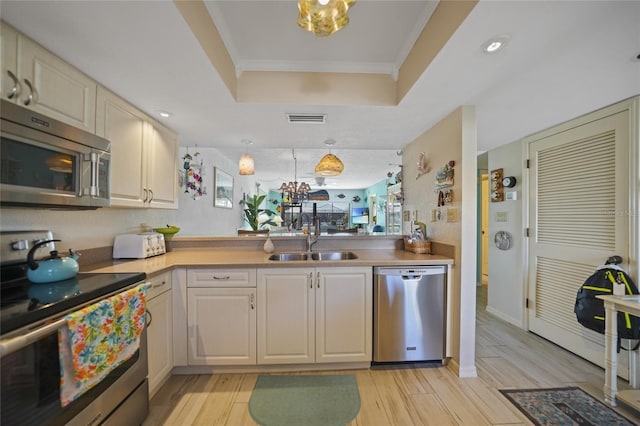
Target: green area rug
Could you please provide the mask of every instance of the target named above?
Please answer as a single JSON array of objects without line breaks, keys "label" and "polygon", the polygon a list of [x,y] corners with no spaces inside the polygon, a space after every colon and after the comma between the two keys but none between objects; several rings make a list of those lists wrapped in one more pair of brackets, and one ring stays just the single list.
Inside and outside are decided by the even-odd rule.
[{"label": "green area rug", "polygon": [[260,375],[253,390],[249,403],[249,411],[254,420],[262,426],[344,426],[355,418],[360,409],[360,398],[355,377],[354,375]]},{"label": "green area rug", "polygon": [[618,413],[608,406],[594,398],[579,387],[564,387],[562,388],[532,389],[520,389],[500,390],[512,403],[536,425],[627,425],[632,426],[636,424]]}]

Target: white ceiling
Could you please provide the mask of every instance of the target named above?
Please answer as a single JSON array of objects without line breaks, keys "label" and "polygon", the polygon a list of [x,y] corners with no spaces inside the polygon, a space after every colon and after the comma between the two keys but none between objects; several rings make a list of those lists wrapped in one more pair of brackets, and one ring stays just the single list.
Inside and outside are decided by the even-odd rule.
[{"label": "white ceiling", "polygon": [[[250,151],[256,159],[256,177],[268,187],[293,176],[292,148],[296,149],[299,176],[311,181],[313,166],[326,151],[324,140],[337,140],[333,150],[345,163],[344,175],[326,180],[335,188],[362,188],[380,180],[402,160],[395,153],[460,105],[476,105],[479,153],[491,149],[563,121],[640,93],[640,1],[481,1],[398,106],[359,106],[264,104],[239,103],[234,100],[173,3],[167,0],[145,1],[1,1],[0,17],[179,133],[182,146],[216,147],[235,161],[245,149],[242,139],[254,141]],[[361,0],[350,10],[351,24],[329,38],[318,39],[296,26],[297,8],[295,1],[205,1],[239,73],[245,70],[271,70],[385,72],[394,75],[434,8],[435,2]],[[328,113],[326,125],[289,125],[285,113]],[[483,53],[480,46],[496,34],[510,37],[506,48],[493,55]],[[156,115],[159,110],[170,111],[174,116],[163,120]]]}]

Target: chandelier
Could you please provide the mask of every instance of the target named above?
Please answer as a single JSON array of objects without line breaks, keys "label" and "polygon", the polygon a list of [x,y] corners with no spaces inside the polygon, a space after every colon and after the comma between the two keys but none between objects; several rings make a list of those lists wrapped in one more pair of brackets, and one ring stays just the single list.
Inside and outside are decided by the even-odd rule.
[{"label": "chandelier", "polygon": [[357,0],[298,0],[299,16],[297,20],[298,25],[302,28],[313,33],[318,37],[326,37],[336,32],[349,23],[349,19],[348,14],[349,8],[355,4]]},{"label": "chandelier", "polygon": [[294,149],[292,149],[292,154],[294,161],[294,180],[287,183],[283,182],[279,189],[282,197],[283,203],[288,204],[298,204],[308,199],[309,193],[311,189],[309,185],[304,182],[298,184],[297,179],[297,160]]}]

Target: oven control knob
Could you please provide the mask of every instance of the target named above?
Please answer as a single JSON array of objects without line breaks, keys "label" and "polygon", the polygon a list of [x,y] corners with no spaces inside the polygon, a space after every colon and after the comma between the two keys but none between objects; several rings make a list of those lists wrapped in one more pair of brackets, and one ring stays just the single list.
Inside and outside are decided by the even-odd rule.
[{"label": "oven control knob", "polygon": [[12,242],[11,245],[11,249],[15,251],[25,250],[28,249],[28,240],[17,240],[19,241]]}]

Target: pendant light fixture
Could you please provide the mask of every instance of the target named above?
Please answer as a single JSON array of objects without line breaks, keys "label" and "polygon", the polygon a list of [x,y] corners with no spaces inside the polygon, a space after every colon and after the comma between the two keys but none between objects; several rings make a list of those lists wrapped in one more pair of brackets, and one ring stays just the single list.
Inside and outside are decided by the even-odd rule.
[{"label": "pendant light fixture", "polygon": [[239,175],[254,175],[254,160],[252,156],[248,152],[248,147],[253,143],[248,140],[243,140],[242,143],[246,144],[246,152],[240,157],[239,164]]},{"label": "pendant light fixture", "polygon": [[[336,176],[341,174],[344,170],[344,166],[341,160],[335,155],[330,152],[324,156],[315,167],[315,174],[322,176]],[[334,139],[325,141],[325,145],[329,147],[330,150],[335,143]]]},{"label": "pendant light fixture", "polygon": [[318,37],[326,37],[341,29],[349,23],[348,10],[357,2],[354,0],[298,0],[299,16],[297,20],[298,25],[302,28],[313,33]]},{"label": "pendant light fixture", "polygon": [[297,160],[294,149],[292,147],[292,154],[294,161],[294,182],[290,181],[287,185],[284,181],[279,189],[280,190],[283,202],[290,205],[297,204],[307,200],[311,189],[309,185],[304,182],[298,184],[297,179]]}]

